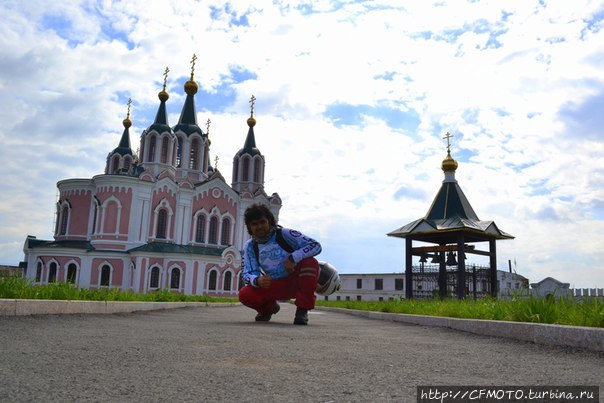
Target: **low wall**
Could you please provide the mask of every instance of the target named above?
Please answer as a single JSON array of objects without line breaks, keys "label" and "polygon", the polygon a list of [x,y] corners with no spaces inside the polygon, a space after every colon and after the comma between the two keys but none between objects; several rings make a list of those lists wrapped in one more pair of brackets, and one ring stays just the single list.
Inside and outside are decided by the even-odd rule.
[{"label": "low wall", "polygon": [[16,316],[50,314],[102,314],[125,313],[140,311],[170,309],[187,307],[206,306],[226,306],[239,305],[235,303],[184,302],[153,302],[113,301],[84,301],[21,299],[0,299],[0,316]]},{"label": "low wall", "polygon": [[520,322],[468,319],[450,318],[444,317],[376,312],[327,307],[318,307],[318,309],[344,313],[375,319],[387,320],[425,326],[433,326],[453,329],[481,335],[507,338],[539,344],[562,346],[604,352],[604,328],[598,328],[574,326],[539,324]]}]

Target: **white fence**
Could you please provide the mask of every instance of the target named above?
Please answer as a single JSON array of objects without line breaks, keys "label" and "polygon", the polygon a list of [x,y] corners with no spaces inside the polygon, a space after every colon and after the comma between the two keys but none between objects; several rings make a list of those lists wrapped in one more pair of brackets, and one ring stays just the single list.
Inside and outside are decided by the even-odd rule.
[{"label": "white fence", "polygon": [[578,289],[570,289],[571,295],[572,295],[576,298],[594,298],[592,297],[600,298],[604,298],[604,288],[582,288]]}]

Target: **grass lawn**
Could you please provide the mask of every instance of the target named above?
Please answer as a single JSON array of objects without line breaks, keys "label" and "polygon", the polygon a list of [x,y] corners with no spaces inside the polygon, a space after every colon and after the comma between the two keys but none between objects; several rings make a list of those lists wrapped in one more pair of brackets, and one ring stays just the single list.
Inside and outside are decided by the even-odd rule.
[{"label": "grass lawn", "polygon": [[378,301],[331,301],[317,300],[317,305],[321,306],[392,313],[399,313],[473,319],[480,319],[567,325],[575,326],[604,327],[604,303],[602,299],[592,298],[577,300],[573,298],[556,298],[517,297],[510,300],[497,300],[489,298],[476,300],[470,299],[460,301],[455,299]]},{"label": "grass lawn", "polygon": [[[460,301],[455,299],[437,300],[358,301],[331,301],[317,300],[317,306],[337,307],[349,309],[448,317],[556,324],[604,328],[604,301],[596,298],[577,300],[573,298],[550,298],[519,297],[509,300],[497,300],[489,298],[476,300],[470,299]],[[69,284],[60,282],[44,285],[34,285],[27,278],[12,276],[0,277],[0,299],[40,299],[63,300],[118,301],[181,302],[236,302],[237,298],[219,298],[204,296],[194,296],[163,290],[141,294],[113,289],[80,289]]]},{"label": "grass lawn", "polygon": [[204,296],[196,296],[186,295],[169,291],[164,289],[144,294],[138,294],[131,291],[124,291],[113,289],[80,289],[68,283],[58,282],[45,285],[35,285],[30,283],[28,279],[21,277],[10,276],[6,277],[0,277],[0,299],[35,299],[68,300],[109,301],[135,301],[158,302],[232,302],[238,300],[235,298],[219,298]]}]

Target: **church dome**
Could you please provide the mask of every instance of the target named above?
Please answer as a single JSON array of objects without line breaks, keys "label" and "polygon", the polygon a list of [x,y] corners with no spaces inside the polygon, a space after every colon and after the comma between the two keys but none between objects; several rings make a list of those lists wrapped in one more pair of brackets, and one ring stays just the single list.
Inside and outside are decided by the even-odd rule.
[{"label": "church dome", "polygon": [[448,152],[446,157],[442,162],[442,169],[444,173],[453,173],[457,170],[458,165],[457,161],[452,158],[450,154],[450,152]]},{"label": "church dome", "polygon": [[169,94],[165,91],[165,87],[164,90],[163,90],[158,93],[158,98],[159,96],[160,101],[165,102],[169,99]]},{"label": "church dome", "polygon": [[191,80],[189,80],[184,84],[184,88],[187,95],[194,95],[197,93],[198,89],[198,85],[195,81]]}]

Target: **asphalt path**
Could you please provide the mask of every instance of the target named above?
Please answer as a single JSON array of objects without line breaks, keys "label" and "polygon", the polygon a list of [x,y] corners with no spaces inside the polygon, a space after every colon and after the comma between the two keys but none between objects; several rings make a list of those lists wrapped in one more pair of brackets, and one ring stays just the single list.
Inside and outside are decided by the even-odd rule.
[{"label": "asphalt path", "polygon": [[94,315],[44,315],[24,317],[0,317],[0,402],[366,402],[415,402],[417,385],[597,385],[604,391],[604,354],[573,349],[538,345],[501,338],[480,336],[452,330],[369,319],[336,312],[312,311],[308,327],[292,325],[295,306],[283,303],[281,312],[269,323],[254,323],[254,312],[242,306],[187,308],[124,314]]}]

